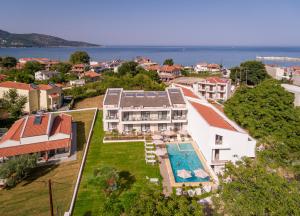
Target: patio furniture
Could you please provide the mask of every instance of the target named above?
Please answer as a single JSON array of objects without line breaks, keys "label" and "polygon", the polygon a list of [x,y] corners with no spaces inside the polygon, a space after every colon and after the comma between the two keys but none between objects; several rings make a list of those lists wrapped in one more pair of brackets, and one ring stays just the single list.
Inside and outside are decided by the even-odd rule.
[{"label": "patio furniture", "polygon": [[189,196],[190,197],[194,197],[195,195],[195,191],[191,189],[187,191]]},{"label": "patio furniture", "polygon": [[163,137],[160,135],[153,135],[152,138],[154,140],[161,140]]},{"label": "patio furniture", "polygon": [[152,142],[156,145],[163,145],[165,143],[161,140],[155,140]]},{"label": "patio furniture", "polygon": [[148,154],[155,154],[155,151],[151,150],[146,150],[145,153]]},{"label": "patio furniture", "polygon": [[177,176],[184,179],[189,178],[191,178],[192,177],[191,173],[192,172],[184,169],[181,170],[177,170]]},{"label": "patio furniture", "polygon": [[211,191],[211,186],[209,185],[207,185],[203,187],[203,190],[208,193],[209,192]]},{"label": "patio furniture", "polygon": [[166,136],[171,137],[176,135],[177,134],[173,131],[167,130],[169,131],[165,131],[164,134]]},{"label": "patio furniture", "polygon": [[205,178],[209,177],[208,173],[206,172],[202,169],[197,169],[193,171],[195,176],[201,178]]},{"label": "patio furniture", "polygon": [[182,188],[176,188],[176,195],[178,196],[182,195]]},{"label": "patio furniture", "polygon": [[153,183],[158,184],[159,183],[159,179],[157,178],[151,178],[149,179],[150,183]]},{"label": "patio furniture", "polygon": [[196,188],[195,190],[195,194],[198,196],[202,194],[202,189],[200,188]]},{"label": "patio furniture", "polygon": [[154,159],[155,157],[155,155],[146,155],[146,159]]},{"label": "patio furniture", "polygon": [[154,149],[154,146],[145,146],[146,149]]},{"label": "patio furniture", "polygon": [[152,160],[150,160],[146,159],[146,163],[148,164],[149,163],[153,165],[158,161],[155,160],[150,159]]}]

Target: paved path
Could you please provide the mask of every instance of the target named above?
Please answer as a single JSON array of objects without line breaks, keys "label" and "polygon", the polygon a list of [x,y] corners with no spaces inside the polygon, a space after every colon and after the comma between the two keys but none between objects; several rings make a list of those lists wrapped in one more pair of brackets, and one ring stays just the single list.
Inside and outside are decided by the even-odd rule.
[{"label": "paved path", "polygon": [[171,188],[169,176],[167,170],[166,163],[166,159],[159,159],[159,166],[161,175],[163,179],[162,183],[163,187],[163,192],[166,196],[170,196],[171,195],[173,191],[172,190],[172,186]]}]

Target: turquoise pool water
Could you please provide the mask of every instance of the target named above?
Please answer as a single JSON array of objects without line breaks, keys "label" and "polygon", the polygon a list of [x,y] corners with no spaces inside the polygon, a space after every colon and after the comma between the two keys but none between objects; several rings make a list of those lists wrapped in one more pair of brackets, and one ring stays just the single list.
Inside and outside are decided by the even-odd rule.
[{"label": "turquoise pool water", "polygon": [[[191,143],[180,143],[178,144],[169,144],[167,145],[167,149],[173,173],[175,180],[175,182],[181,183],[182,182],[204,182],[209,181],[209,177],[205,178],[200,178],[195,176],[193,171],[200,168],[203,169],[203,165],[200,160]],[[191,178],[187,178],[185,179],[178,176],[177,175],[177,170],[182,170],[180,169],[185,169],[192,172],[192,176]]]}]

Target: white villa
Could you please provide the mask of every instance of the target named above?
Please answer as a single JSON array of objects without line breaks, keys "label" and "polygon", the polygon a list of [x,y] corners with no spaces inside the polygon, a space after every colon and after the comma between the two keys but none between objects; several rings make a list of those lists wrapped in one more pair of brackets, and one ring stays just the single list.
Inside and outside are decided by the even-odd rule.
[{"label": "white villa", "polygon": [[121,89],[107,89],[104,99],[103,106],[103,112],[104,130],[107,131],[117,130],[121,133],[126,133],[134,131],[139,132],[150,132],[170,130],[185,130],[187,125],[187,112],[186,101],[181,90],[178,88],[168,88],[164,91],[126,91],[120,88]]}]

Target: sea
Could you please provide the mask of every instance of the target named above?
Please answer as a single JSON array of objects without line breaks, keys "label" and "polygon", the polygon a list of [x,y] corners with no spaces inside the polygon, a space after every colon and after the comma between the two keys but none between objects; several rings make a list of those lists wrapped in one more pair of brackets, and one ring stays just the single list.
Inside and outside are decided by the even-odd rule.
[{"label": "sea", "polygon": [[[88,53],[93,61],[103,61],[116,59],[127,60],[131,60],[138,56],[147,57],[161,64],[166,58],[172,58],[175,63],[184,65],[185,66],[192,66],[199,62],[204,62],[221,64],[228,68],[236,66],[242,62],[248,60],[255,60],[257,56],[265,56],[300,57],[300,47],[279,47],[271,46],[267,47],[241,46],[103,46],[101,47],[70,47],[48,48],[0,48],[0,56],[13,56],[17,58],[28,57],[44,57],[57,60],[68,60],[71,53],[80,50],[88,52]],[[285,66],[300,65],[300,62],[267,61],[263,63],[274,64],[281,66]]]}]

